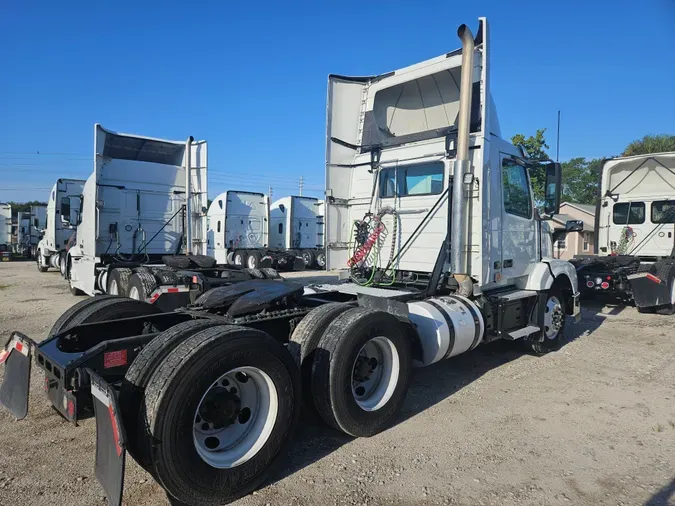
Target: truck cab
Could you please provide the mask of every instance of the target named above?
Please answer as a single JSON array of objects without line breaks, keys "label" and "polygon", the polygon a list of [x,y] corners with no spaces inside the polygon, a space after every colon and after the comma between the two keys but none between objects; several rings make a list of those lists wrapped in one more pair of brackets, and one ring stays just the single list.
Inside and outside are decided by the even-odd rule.
[{"label": "truck cab", "polygon": [[[572,264],[551,257],[549,227],[542,228],[542,222],[556,212],[559,203],[560,165],[550,162],[547,167],[547,198],[544,212],[539,213],[531,189],[529,170],[531,164],[523,151],[502,138],[497,112],[490,90],[489,32],[486,20],[482,17],[473,43],[471,69],[464,77],[462,49],[380,76],[359,77],[329,76],[328,93],[326,192],[326,243],[328,268],[348,270],[350,278],[370,286],[425,286],[438,281],[452,291],[459,283],[465,296],[515,289],[533,291],[547,290],[557,281],[571,294],[577,293],[577,278]],[[468,152],[466,161],[457,159],[461,130],[462,79],[467,79],[471,98],[466,105]],[[364,248],[369,233],[373,247]],[[465,170],[456,170],[461,161]]]}]

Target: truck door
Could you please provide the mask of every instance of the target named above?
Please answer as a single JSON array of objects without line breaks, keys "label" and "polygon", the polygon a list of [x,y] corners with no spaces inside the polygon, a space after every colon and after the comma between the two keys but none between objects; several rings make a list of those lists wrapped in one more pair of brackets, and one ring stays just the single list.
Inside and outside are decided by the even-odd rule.
[{"label": "truck door", "polygon": [[651,219],[654,229],[651,239],[652,243],[647,249],[655,251],[655,256],[665,256],[669,255],[675,246],[675,200],[665,200],[655,201],[651,203]]},{"label": "truck door", "polygon": [[533,199],[527,169],[507,155],[502,153],[501,157],[502,195],[503,200],[502,215],[502,276],[508,284],[515,283],[519,278],[528,274],[533,265],[537,260],[536,235],[533,208]]}]

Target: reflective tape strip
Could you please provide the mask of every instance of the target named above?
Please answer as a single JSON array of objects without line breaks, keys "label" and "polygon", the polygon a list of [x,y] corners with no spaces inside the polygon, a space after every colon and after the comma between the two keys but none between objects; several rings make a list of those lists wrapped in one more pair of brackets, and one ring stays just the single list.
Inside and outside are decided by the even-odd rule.
[{"label": "reflective tape strip", "polygon": [[102,390],[96,385],[93,382],[91,385],[91,392],[92,396],[99,400],[105,406],[109,408],[111,404],[111,402],[106,392]]}]

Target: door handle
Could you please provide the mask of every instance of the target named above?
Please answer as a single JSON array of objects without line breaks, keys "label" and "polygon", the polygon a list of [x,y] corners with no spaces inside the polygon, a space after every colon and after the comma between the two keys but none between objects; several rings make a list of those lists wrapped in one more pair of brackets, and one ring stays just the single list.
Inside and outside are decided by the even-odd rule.
[{"label": "door handle", "polygon": [[503,261],[503,266],[504,268],[508,268],[513,267],[513,261],[512,259],[508,259]]}]

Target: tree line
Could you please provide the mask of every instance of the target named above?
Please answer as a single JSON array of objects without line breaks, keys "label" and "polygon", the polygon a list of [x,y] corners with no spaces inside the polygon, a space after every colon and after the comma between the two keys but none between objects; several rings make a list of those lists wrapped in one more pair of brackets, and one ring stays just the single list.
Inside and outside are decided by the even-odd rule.
[{"label": "tree line", "polygon": [[16,216],[20,212],[30,212],[32,206],[45,206],[48,204],[45,202],[35,201],[31,201],[23,203],[19,203],[11,201],[7,202],[11,207],[12,211],[12,216]]},{"label": "tree line", "polygon": [[[576,157],[562,163],[562,191],[561,200],[574,203],[585,204],[596,204],[599,180],[598,176],[604,162],[602,158],[587,159],[583,157]],[[550,148],[545,139],[545,129],[536,130],[535,135],[527,137],[521,134],[514,135],[511,142],[517,146],[522,146],[535,164],[530,170],[530,176],[536,202],[543,202],[545,177],[545,165],[540,163],[551,159],[546,151]],[[630,156],[653,153],[675,151],[675,135],[647,135],[628,144],[620,156]]]}]

